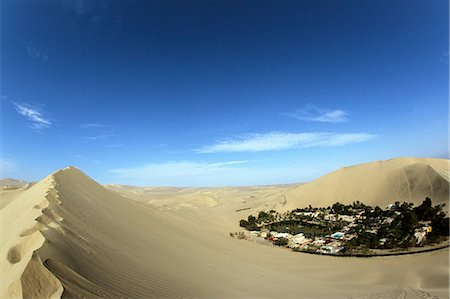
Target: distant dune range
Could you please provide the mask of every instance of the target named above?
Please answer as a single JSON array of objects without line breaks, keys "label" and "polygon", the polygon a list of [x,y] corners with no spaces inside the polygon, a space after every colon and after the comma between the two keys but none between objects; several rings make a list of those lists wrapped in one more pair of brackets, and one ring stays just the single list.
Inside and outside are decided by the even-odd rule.
[{"label": "distant dune range", "polygon": [[15,189],[23,187],[28,183],[22,180],[18,180],[9,178],[2,178],[4,179],[0,179],[0,187],[3,189]]},{"label": "distant dune range", "polygon": [[408,201],[419,205],[427,195],[436,203],[448,202],[449,192],[449,161],[444,159],[404,158],[380,161],[343,168],[322,177],[307,184],[295,187],[287,192],[287,196],[290,200],[286,203],[286,209],[292,209],[307,202],[317,206],[328,206],[338,201],[342,203],[350,203],[359,200],[367,204],[385,206],[396,201]]},{"label": "distant dune range", "polygon": [[60,298],[119,298],[302,298],[428,298],[449,296],[449,249],[407,256],[362,259],[307,255],[280,248],[230,238],[228,233],[240,230],[238,220],[262,210],[274,209],[281,211],[309,205],[328,206],[335,202],[348,203],[358,200],[368,204],[384,206],[395,201],[411,201],[419,205],[427,195],[435,204],[449,201],[449,160],[441,159],[401,158],[343,168],[307,184],[257,187],[195,188],[133,187],[118,185],[101,186],[76,168],[70,167],[55,172],[38,183],[13,190],[7,189],[0,190],[1,242],[0,266],[1,270],[0,298]]}]

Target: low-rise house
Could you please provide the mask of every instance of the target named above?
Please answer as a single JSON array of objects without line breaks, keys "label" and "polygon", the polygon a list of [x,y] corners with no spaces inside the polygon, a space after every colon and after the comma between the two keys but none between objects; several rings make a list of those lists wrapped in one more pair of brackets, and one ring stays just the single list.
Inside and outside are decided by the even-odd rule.
[{"label": "low-rise house", "polygon": [[432,230],[431,226],[424,226],[415,230],[414,236],[416,239],[416,244],[418,245],[423,244],[423,243],[426,239],[426,235],[432,231]]},{"label": "low-rise house", "polygon": [[301,241],[305,239],[305,237],[303,233],[298,233],[300,234],[297,234],[292,237],[292,241]]},{"label": "low-rise house", "polygon": [[298,233],[300,234],[295,235],[291,238],[288,246],[292,248],[296,248],[304,246],[312,242],[312,239],[307,239],[304,235],[303,233]]},{"label": "low-rise house", "polygon": [[316,237],[312,243],[314,245],[320,246],[321,245],[325,244],[326,240],[324,238],[318,237],[317,238]]},{"label": "low-rise house", "polygon": [[426,238],[426,234],[428,234],[424,231],[418,231],[416,230],[415,234],[414,232],[414,236],[416,239],[416,244],[418,245],[422,244],[425,240]]},{"label": "low-rise house", "polygon": [[324,220],[333,221],[337,221],[337,219],[335,215],[336,214],[327,214],[329,215],[324,215]]},{"label": "low-rise house", "polygon": [[427,225],[428,226],[424,226],[423,225],[422,230],[427,232],[428,233],[432,232],[432,227]]},{"label": "low-rise house", "polygon": [[288,233],[281,233],[275,232],[271,235],[274,237],[278,239],[280,238],[284,238],[288,239],[292,238],[292,235]]},{"label": "low-rise house", "polygon": [[382,223],[384,224],[388,224],[393,223],[391,222],[395,219],[392,217],[388,217],[384,219]]},{"label": "low-rise house", "polygon": [[345,237],[342,239],[346,241],[352,240],[352,239],[357,237],[357,234],[355,233],[351,233],[353,234],[345,234]]},{"label": "low-rise house", "polygon": [[393,210],[398,206],[395,204],[389,204],[387,207],[388,210]]},{"label": "low-rise house", "polygon": [[331,238],[336,239],[343,239],[345,235],[343,232],[336,232],[332,234],[331,233]]},{"label": "low-rise house", "polygon": [[267,238],[268,234],[268,232],[266,231],[264,231],[260,233],[259,236],[263,238]]},{"label": "low-rise house", "polygon": [[355,217],[354,216],[346,215],[339,215],[339,219],[347,222],[352,223],[355,221]]},{"label": "low-rise house", "polygon": [[311,239],[305,239],[301,244],[300,242],[299,247],[305,247],[310,244],[311,244],[313,240]]},{"label": "low-rise house", "polygon": [[334,244],[331,244],[327,245],[321,246],[321,248],[317,250],[318,253],[329,254],[335,254],[343,250],[343,247],[339,244],[340,245]]}]

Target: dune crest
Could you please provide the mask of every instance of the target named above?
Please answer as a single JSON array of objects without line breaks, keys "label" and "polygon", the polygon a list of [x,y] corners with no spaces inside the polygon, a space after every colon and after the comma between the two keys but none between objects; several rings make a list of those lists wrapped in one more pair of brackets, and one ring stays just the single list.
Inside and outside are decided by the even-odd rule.
[{"label": "dune crest", "polygon": [[2,200],[0,213],[1,225],[0,230],[1,242],[0,265],[2,282],[0,286],[0,298],[22,298],[23,294],[26,298],[59,298],[64,290],[56,277],[45,268],[35,252],[44,244],[45,239],[41,232],[51,227],[57,227],[57,222],[62,220],[52,209],[53,205],[58,203],[57,195],[54,186],[53,176],[50,175],[35,185],[25,190],[16,197],[12,198],[5,196]]},{"label": "dune crest", "polygon": [[288,191],[286,205],[280,206],[280,210],[288,210],[311,204],[315,206],[329,206],[336,202],[348,204],[358,200],[367,204],[385,206],[396,201],[406,201],[420,204],[426,197],[430,197],[434,203],[447,203],[449,198],[449,182],[448,178],[449,160],[433,158],[397,158],[391,160],[379,161],[342,168],[306,184],[299,186]]},{"label": "dune crest", "polygon": [[[1,258],[2,280],[1,298],[57,298],[61,296],[68,298],[215,298],[219,297],[298,298],[350,297],[367,298],[398,298],[401,294],[449,297],[448,249],[416,255],[369,259],[327,257],[295,253],[275,247],[230,238],[229,232],[240,230],[239,219],[266,209],[305,206],[310,203],[305,194],[314,196],[316,203],[328,204],[342,199],[368,201],[372,200],[384,204],[382,196],[387,195],[389,202],[396,197],[423,201],[423,195],[432,194],[434,202],[448,198],[448,182],[442,174],[447,170],[448,160],[408,159],[396,160],[359,165],[337,171],[305,185],[227,188],[148,188],[113,186],[108,190],[75,167],[68,167],[54,173],[28,189],[4,191],[0,211],[3,221],[1,228],[2,244]],[[375,188],[384,188],[373,196]]]}]

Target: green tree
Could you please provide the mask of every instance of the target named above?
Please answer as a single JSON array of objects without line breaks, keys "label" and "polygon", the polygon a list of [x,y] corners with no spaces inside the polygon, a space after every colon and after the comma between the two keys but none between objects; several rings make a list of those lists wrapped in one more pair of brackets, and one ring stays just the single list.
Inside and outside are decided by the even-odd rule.
[{"label": "green tree", "polygon": [[415,208],[414,209],[414,210],[418,217],[419,221],[427,221],[432,220],[433,216],[437,211],[435,211],[437,210],[432,208],[432,202],[430,198],[426,197],[426,198],[422,203],[421,205]]},{"label": "green tree", "polygon": [[277,238],[279,239],[275,240],[273,244],[279,246],[287,246],[289,242],[289,240],[285,238]]}]

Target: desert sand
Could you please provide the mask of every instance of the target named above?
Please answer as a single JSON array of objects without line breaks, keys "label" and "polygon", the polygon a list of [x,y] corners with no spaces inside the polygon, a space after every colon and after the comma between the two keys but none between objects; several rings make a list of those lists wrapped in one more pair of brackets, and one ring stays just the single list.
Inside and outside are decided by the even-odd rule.
[{"label": "desert sand", "polygon": [[326,206],[338,201],[349,204],[356,199],[368,204],[384,206],[394,201],[410,201],[418,204],[428,195],[435,204],[449,201],[449,160],[438,159],[402,158],[359,165],[338,170],[307,184],[298,185],[228,188],[183,188],[137,187],[113,185],[102,186],[74,166],[57,171],[37,183],[14,190],[1,190],[0,212],[1,218],[1,281],[0,298],[56,298],[60,297],[93,298],[302,298],[449,298],[449,249],[413,255],[370,258],[346,258],[302,254],[281,248],[230,238],[229,232],[240,231],[239,220],[262,210],[275,209],[280,211],[309,205]]},{"label": "desert sand", "polygon": [[9,178],[2,178],[4,179],[0,179],[0,189],[15,189],[23,187],[28,183],[22,180],[18,180]]}]

